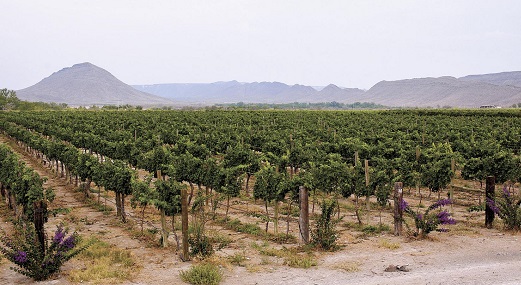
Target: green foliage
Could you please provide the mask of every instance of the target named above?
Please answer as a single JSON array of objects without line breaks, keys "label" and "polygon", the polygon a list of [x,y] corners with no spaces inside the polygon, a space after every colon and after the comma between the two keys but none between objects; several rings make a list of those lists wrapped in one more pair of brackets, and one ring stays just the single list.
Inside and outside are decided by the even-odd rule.
[{"label": "green foliage", "polygon": [[498,183],[503,183],[507,181],[516,181],[520,176],[519,165],[521,164],[520,159],[515,156],[514,153],[504,150],[502,146],[497,143],[488,142],[487,144],[480,146],[475,145],[471,146],[471,150],[469,151],[473,157],[469,158],[462,171],[462,177],[465,179],[473,179],[482,181],[486,179],[487,176],[495,176]]},{"label": "green foliage", "polygon": [[276,167],[268,164],[255,174],[256,180],[253,193],[255,199],[260,199],[268,203],[274,200],[277,201],[282,201],[285,195],[283,191],[282,184],[285,177],[284,174],[286,172],[281,173]]},{"label": "green foliage", "polygon": [[390,231],[390,227],[388,225],[380,224],[376,226],[372,225],[366,225],[362,227],[361,231],[365,234],[372,235],[379,234],[383,232],[388,232]]},{"label": "green foliage", "polygon": [[202,194],[203,193],[199,191],[192,205],[191,213],[193,217],[192,220],[192,224],[189,230],[189,238],[188,242],[190,246],[191,256],[200,256],[201,258],[205,258],[213,254],[214,250],[213,248],[212,239],[207,236],[205,226],[208,220],[208,216],[205,210],[205,205],[206,197]]},{"label": "green foliage", "polygon": [[336,222],[333,218],[338,202],[335,200],[324,200],[321,204],[321,212],[320,216],[316,219],[314,228],[311,230],[311,234],[312,244],[326,250],[331,250],[336,248],[336,241],[338,238],[338,234],[335,228]]},{"label": "green foliage", "polygon": [[152,190],[151,183],[151,177],[147,177],[142,181],[136,178],[138,177],[133,177],[131,181],[132,196],[131,201],[131,205],[134,209],[138,206],[145,207],[153,202],[156,197],[157,192]]},{"label": "green foliage", "polygon": [[231,219],[233,220],[228,220],[224,221],[226,227],[235,231],[249,234],[253,235],[260,236],[264,235],[264,231],[257,225],[249,223],[243,223],[238,219]]},{"label": "green foliage", "polygon": [[193,256],[198,256],[202,258],[205,258],[213,254],[214,252],[213,246],[209,237],[205,234],[204,224],[194,223],[190,229],[189,239],[188,242],[190,246],[190,254]]},{"label": "green foliage", "polygon": [[52,189],[50,188],[44,190],[43,185],[45,178],[41,178],[33,169],[27,167],[24,162],[20,161],[17,155],[6,145],[0,143],[0,183],[11,191],[10,194],[14,196],[14,202],[18,205],[22,205],[24,217],[28,220],[33,220],[33,203],[39,201],[50,202],[54,199],[55,195]]},{"label": "green foliage", "polygon": [[427,187],[433,192],[438,192],[448,186],[454,174],[451,169],[451,161],[455,156],[449,143],[440,143],[438,144],[434,144],[429,148],[422,152],[420,159],[422,170],[421,180],[423,185]]},{"label": "green foliage", "polygon": [[154,199],[152,201],[156,208],[165,210],[166,215],[171,216],[181,213],[181,190],[186,186],[172,179],[164,181],[165,180],[156,180],[154,183],[156,188],[156,192],[157,193],[153,194]]},{"label": "green foliage", "polygon": [[0,244],[1,242],[0,252],[9,260],[17,265],[17,268],[11,267],[12,270],[39,281],[48,279],[54,274],[60,271],[61,266],[66,262],[85,250],[90,244],[88,243],[83,246],[78,248],[79,240],[79,235],[75,232],[67,237],[68,230],[59,225],[51,240],[46,240],[43,246],[37,241],[36,233],[33,224],[21,224],[16,227],[16,234],[9,236],[2,230],[0,233]]},{"label": "green foliage", "polygon": [[201,263],[203,264],[194,265],[188,270],[180,272],[180,276],[183,281],[195,285],[217,285],[222,281],[223,275],[217,266],[210,263]]},{"label": "green foliage", "polygon": [[14,90],[0,89],[0,110],[9,110],[14,109],[19,105],[20,101],[17,97],[15,92]]},{"label": "green foliage", "polygon": [[352,169],[344,162],[339,154],[332,154],[327,157],[327,160],[320,164],[316,164],[312,163],[310,167],[310,171],[312,178],[312,189],[317,189],[321,190],[325,193],[329,193],[340,194],[345,197],[348,197],[352,194],[354,174]]}]

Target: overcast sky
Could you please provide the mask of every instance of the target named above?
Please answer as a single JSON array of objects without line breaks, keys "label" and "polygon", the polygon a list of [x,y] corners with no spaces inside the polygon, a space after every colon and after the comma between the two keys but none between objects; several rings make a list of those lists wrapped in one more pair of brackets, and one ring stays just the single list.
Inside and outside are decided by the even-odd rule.
[{"label": "overcast sky", "polygon": [[83,62],[90,62],[107,70],[124,82],[130,84],[174,83],[203,83],[234,80],[245,82],[270,81],[317,86],[323,86],[331,83],[345,87],[369,88],[379,81],[421,77],[455,76],[521,70],[521,1],[440,0],[424,1],[391,0],[373,1],[367,0],[309,1],[261,0],[257,1],[237,0],[222,1],[122,0],[52,0],[38,1],[0,0],[0,88],[21,89],[32,85],[56,71]]}]

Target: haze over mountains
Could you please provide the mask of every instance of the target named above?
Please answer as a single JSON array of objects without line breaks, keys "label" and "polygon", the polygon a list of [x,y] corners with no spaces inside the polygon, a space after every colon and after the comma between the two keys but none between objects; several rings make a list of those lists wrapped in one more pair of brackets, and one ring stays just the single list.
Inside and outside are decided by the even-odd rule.
[{"label": "haze over mountains", "polygon": [[82,63],[56,72],[33,86],[17,91],[18,97],[23,100],[63,103],[73,106],[114,105],[168,106],[195,105],[211,105],[219,103],[287,103],[300,102],[305,103],[330,102],[334,101],[349,104],[357,102],[368,102],[393,107],[478,107],[482,105],[493,105],[508,107],[521,102],[521,71],[479,75],[471,75],[459,78],[449,77],[408,79],[393,81],[381,81],[366,91],[355,88],[344,88],[331,84],[322,88],[300,85],[289,85],[278,82],[264,82],[242,83],[235,81],[208,83],[182,83],[139,85],[130,86],[120,81],[107,71],[89,63]]},{"label": "haze over mountains", "polygon": [[219,82],[204,84],[175,83],[171,84],[139,85],[133,85],[133,87],[139,90],[178,101],[184,102],[206,104],[231,103],[241,102],[248,103],[281,103],[304,102],[315,103],[320,102],[343,101],[347,98],[353,98],[361,95],[365,92],[361,89],[351,88],[340,88],[332,84],[328,85],[319,91],[313,87],[301,85],[289,85],[278,82],[264,82],[242,83],[235,81]]}]

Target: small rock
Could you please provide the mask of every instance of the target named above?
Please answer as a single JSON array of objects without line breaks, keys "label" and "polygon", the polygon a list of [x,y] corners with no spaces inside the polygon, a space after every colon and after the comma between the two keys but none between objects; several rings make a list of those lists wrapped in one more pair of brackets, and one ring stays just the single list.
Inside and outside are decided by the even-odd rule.
[{"label": "small rock", "polygon": [[390,265],[383,271],[388,272],[396,272],[400,271],[404,272],[408,272],[411,270],[408,268],[408,264],[404,265]]}]

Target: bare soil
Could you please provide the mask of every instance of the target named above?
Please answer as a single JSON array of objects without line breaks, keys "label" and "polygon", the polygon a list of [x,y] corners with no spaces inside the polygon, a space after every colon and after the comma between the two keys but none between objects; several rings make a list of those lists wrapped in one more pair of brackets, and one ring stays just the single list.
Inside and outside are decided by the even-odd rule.
[{"label": "bare soil", "polygon": [[[458,224],[450,227],[449,233],[431,233],[428,238],[420,240],[408,237],[396,237],[388,232],[375,235],[365,235],[354,229],[344,226],[356,223],[356,219],[349,210],[343,210],[345,216],[339,226],[341,233],[339,238],[340,250],[333,252],[314,252],[318,264],[306,270],[287,266],[281,258],[262,255],[250,245],[254,242],[260,244],[264,240],[249,235],[226,230],[216,224],[209,223],[209,231],[217,232],[230,238],[233,242],[215,254],[214,260],[221,260],[224,277],[222,284],[264,284],[268,285],[283,284],[490,284],[521,284],[521,248],[518,233],[502,232],[500,221],[496,221],[494,230],[484,228],[484,212],[468,213],[465,206],[457,205],[452,210]],[[163,249],[135,237],[126,225],[120,224],[113,213],[107,215],[87,205],[75,188],[62,178],[56,178],[54,173],[11,142],[1,137],[0,142],[7,142],[19,153],[24,161],[41,175],[49,178],[45,185],[54,188],[57,196],[52,208],[72,208],[72,212],[52,217],[46,227],[50,233],[55,229],[55,225],[63,221],[84,236],[96,235],[116,247],[131,251],[138,263],[134,277],[121,284],[184,284],[179,277],[179,272],[188,268],[197,261],[182,262],[174,246]],[[4,259],[0,259],[0,284],[73,284],[67,279],[69,271],[86,266],[77,260],[73,260],[63,266],[61,273],[48,281],[36,282],[9,269],[13,264]],[[239,218],[244,222],[259,222],[256,218],[242,214],[245,206],[250,211],[263,212],[263,205],[251,202],[244,205],[243,200],[236,200],[229,216]],[[239,265],[231,265],[228,258],[238,254],[245,256],[245,261]],[[389,266],[405,266],[408,271],[385,272]],[[295,243],[283,245],[269,242],[269,247],[284,248],[298,247]],[[372,211],[370,224],[378,225],[378,211]],[[384,211],[383,224],[392,225],[389,211]],[[286,232],[285,216],[280,217],[279,232]],[[419,201],[415,194],[405,196],[411,204]],[[157,224],[156,216],[151,209],[146,217]],[[296,223],[292,219],[290,233],[297,235]],[[5,217],[0,217],[3,229],[8,227]],[[126,207],[132,215],[137,216],[132,210],[130,206]],[[345,200],[346,205],[352,202]],[[258,226],[264,227],[261,221]],[[271,223],[270,231],[274,230]],[[133,228],[138,229],[137,223]]]}]

